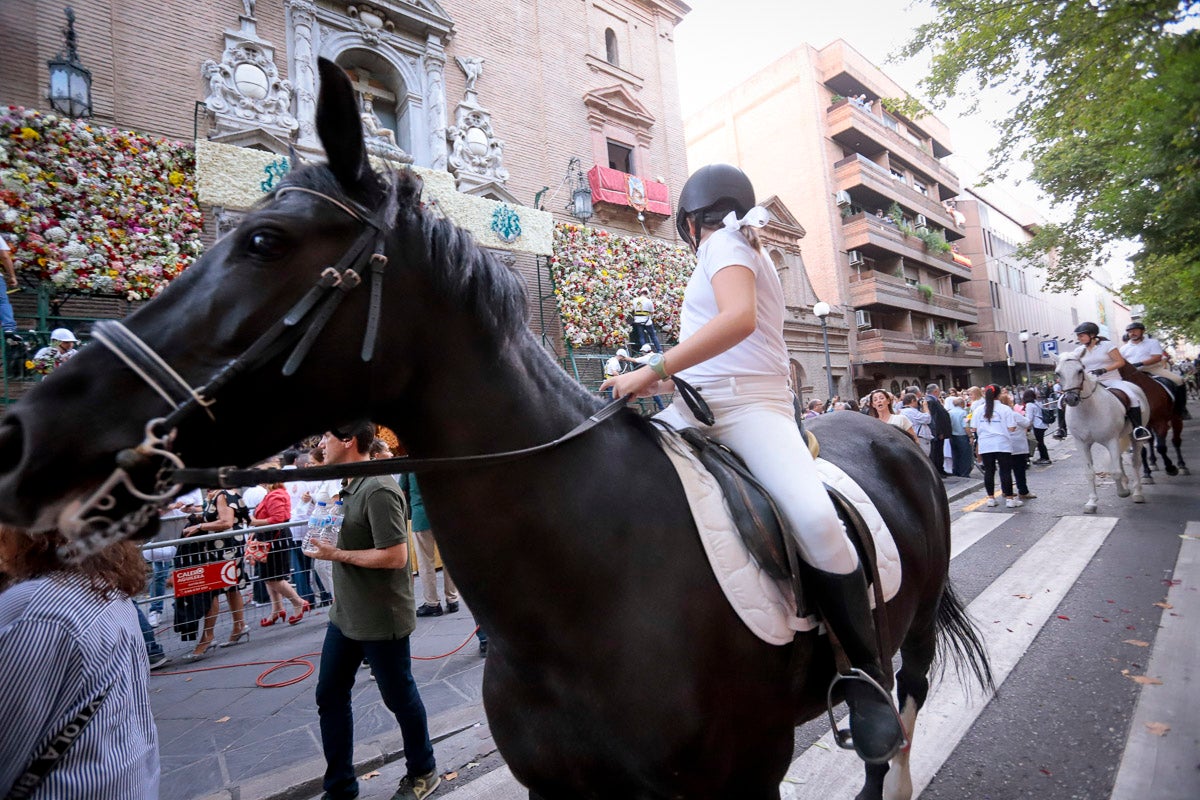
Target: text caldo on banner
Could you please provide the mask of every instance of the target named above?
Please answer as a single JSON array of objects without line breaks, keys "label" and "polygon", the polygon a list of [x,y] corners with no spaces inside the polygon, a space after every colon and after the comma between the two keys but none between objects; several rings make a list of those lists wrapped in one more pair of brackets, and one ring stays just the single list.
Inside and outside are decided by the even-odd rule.
[{"label": "text caldo on banner", "polygon": [[199,593],[236,587],[238,582],[238,570],[236,561],[222,561],[184,569],[177,569],[172,574],[175,597],[183,597]]}]

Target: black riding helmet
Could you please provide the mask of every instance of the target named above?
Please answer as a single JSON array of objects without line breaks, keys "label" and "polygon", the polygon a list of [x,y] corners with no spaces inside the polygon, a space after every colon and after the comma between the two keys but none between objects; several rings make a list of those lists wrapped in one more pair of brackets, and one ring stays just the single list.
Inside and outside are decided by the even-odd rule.
[{"label": "black riding helmet", "polygon": [[690,176],[681,191],[676,212],[676,227],[681,237],[694,249],[698,249],[698,242],[693,241],[687,223],[687,217],[705,210],[736,211],[739,217],[744,216],[755,204],[755,194],[751,181],[741,169],[728,164],[718,163],[702,167]]},{"label": "black riding helmet", "polygon": [[1097,324],[1093,322],[1082,322],[1074,330],[1074,334],[1087,334],[1094,337],[1100,334],[1099,328]]},{"label": "black riding helmet", "polygon": [[1126,326],[1125,332],[1130,332],[1136,329],[1140,329],[1144,332],[1146,330],[1145,325],[1139,321],[1135,321]]}]

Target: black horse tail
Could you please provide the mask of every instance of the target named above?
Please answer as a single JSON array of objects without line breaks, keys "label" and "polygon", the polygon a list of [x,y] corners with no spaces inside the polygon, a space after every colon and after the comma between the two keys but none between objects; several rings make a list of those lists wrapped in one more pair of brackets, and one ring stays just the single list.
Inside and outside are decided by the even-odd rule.
[{"label": "black horse tail", "polygon": [[947,581],[939,603],[936,621],[938,662],[944,664],[952,661],[961,677],[964,673],[967,667],[983,689],[992,693],[997,690],[985,647],[975,626],[968,617],[962,604],[951,584]]}]

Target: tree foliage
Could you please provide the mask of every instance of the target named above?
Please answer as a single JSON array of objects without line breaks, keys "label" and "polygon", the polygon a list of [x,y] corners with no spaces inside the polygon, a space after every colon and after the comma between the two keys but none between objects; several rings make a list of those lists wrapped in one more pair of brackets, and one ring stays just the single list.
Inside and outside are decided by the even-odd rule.
[{"label": "tree foliage", "polygon": [[1002,177],[1014,157],[1023,156],[1033,165],[1032,177],[1051,200],[1071,210],[1069,220],[1045,226],[1025,250],[1027,254],[1057,249],[1050,277],[1051,288],[1066,291],[1076,288],[1116,240],[1129,239],[1140,243],[1126,299],[1145,305],[1147,321],[1168,332],[1200,341],[1200,29],[1200,0],[932,0],[937,18],[919,28],[900,54],[910,57],[929,47],[934,58],[923,88],[936,100],[995,88],[1013,94],[1016,107],[1000,125],[1001,140],[993,150],[987,177]]}]

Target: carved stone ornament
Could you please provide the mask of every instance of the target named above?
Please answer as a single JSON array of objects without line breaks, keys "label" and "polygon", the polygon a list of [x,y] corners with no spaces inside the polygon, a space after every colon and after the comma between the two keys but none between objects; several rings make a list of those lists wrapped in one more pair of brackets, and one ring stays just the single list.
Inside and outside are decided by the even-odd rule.
[{"label": "carved stone ornament", "polygon": [[[224,52],[220,62],[209,59],[203,62],[201,71],[208,84],[208,95],[204,102],[216,121],[212,139],[219,139],[258,128],[286,140],[298,127],[298,121],[291,115],[292,85],[280,78],[273,59],[274,49],[269,43],[258,38],[254,18],[248,15],[240,15],[241,27],[239,31],[226,31]],[[253,10],[253,3],[245,6],[250,14]]]},{"label": "carved stone ornament", "polygon": [[367,44],[377,45],[381,42],[382,34],[395,32],[395,24],[389,20],[383,10],[364,4],[346,5],[346,14],[350,18],[353,29],[359,33]]},{"label": "carved stone ornament", "polygon": [[483,59],[459,57],[455,60],[466,76],[467,84],[464,99],[456,108],[454,125],[447,127],[446,138],[450,144],[449,169],[457,178],[460,191],[470,191],[475,188],[491,184],[505,185],[510,173],[503,166],[504,141],[496,137],[491,123],[490,112],[479,104],[476,84],[482,72]]}]

